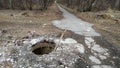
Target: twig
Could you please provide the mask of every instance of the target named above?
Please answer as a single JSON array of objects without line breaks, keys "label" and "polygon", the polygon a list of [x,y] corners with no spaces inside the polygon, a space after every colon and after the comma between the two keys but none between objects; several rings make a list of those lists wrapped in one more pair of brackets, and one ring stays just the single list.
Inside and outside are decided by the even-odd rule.
[{"label": "twig", "polygon": [[65,29],[63,33],[62,33],[60,37],[59,42],[56,47],[55,50],[55,52],[60,45],[62,39],[64,35],[67,30]]}]

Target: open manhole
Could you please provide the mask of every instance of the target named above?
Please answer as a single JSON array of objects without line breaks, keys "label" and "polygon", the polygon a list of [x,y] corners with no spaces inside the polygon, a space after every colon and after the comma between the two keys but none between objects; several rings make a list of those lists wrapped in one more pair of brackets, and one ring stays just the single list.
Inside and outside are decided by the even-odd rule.
[{"label": "open manhole", "polygon": [[54,42],[50,42],[45,40],[43,42],[39,42],[32,46],[32,52],[37,55],[49,54],[50,53],[54,50],[55,46],[55,43]]}]

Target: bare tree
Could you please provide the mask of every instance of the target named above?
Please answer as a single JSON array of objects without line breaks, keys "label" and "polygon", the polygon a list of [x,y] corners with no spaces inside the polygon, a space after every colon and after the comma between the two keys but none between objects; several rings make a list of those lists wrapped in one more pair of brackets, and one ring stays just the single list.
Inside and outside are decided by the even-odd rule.
[{"label": "bare tree", "polygon": [[[111,8],[111,9],[117,9],[120,10],[120,0],[57,0],[57,2],[72,9],[76,9],[76,11],[81,11],[84,12],[84,11],[99,11],[99,10],[106,10],[106,9]],[[76,9],[77,8],[77,9]]]},{"label": "bare tree", "polygon": [[[54,3],[55,0],[0,0],[0,9],[23,9],[32,10],[33,8],[36,9],[47,10],[47,7]],[[39,8],[38,9],[38,7],[39,7]]]},{"label": "bare tree", "polygon": [[115,8],[120,10],[120,0],[117,0],[115,4]]}]

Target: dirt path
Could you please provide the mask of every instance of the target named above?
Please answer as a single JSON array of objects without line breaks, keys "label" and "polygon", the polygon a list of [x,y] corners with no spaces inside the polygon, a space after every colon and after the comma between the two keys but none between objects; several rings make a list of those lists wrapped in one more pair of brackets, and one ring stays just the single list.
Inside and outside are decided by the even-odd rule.
[{"label": "dirt path", "polygon": [[58,6],[61,12],[62,10],[64,18],[65,19],[59,20],[61,21],[57,20],[53,21],[53,25],[54,25],[59,28],[64,29],[66,29],[74,32],[74,33],[86,36],[100,36],[99,32],[98,34],[92,27],[94,25],[87,22],[83,21],[75,16],[75,15],[72,14],[67,11],[59,6]]}]

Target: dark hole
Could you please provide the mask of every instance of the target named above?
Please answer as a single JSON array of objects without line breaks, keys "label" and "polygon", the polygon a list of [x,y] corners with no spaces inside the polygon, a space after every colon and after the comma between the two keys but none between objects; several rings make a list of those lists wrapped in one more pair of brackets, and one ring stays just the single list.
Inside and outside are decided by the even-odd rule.
[{"label": "dark hole", "polygon": [[47,41],[48,42],[40,42],[32,46],[32,52],[37,55],[49,54],[50,53],[54,50],[55,46],[55,43],[53,41],[52,43]]}]

